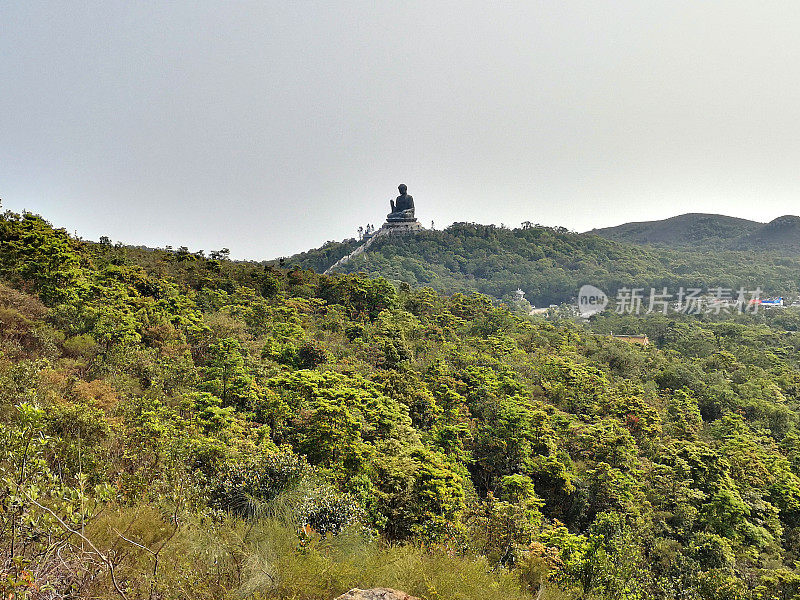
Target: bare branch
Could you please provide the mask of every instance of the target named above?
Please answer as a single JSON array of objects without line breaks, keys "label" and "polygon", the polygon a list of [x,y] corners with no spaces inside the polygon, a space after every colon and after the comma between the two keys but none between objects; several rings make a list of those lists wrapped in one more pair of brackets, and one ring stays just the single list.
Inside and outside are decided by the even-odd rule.
[{"label": "bare branch", "polygon": [[116,578],[115,570],[113,562],[95,546],[93,542],[81,532],[73,529],[64,521],[51,509],[41,504],[29,496],[26,492],[22,491],[26,498],[33,504],[51,515],[64,529],[72,534],[77,536],[90,546],[100,559],[105,563],[109,570],[115,590],[123,600],[128,600],[127,596],[121,588]]},{"label": "bare branch", "polygon": [[122,533],[115,529],[113,529],[114,533],[115,533],[122,539],[130,544],[143,550],[149,553],[154,556],[156,555],[156,552],[147,547],[132,540],[123,535]]}]

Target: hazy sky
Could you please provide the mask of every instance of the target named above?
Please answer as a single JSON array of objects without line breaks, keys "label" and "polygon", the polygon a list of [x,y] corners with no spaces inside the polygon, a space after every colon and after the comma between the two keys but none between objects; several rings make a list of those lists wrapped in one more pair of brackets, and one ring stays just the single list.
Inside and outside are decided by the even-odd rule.
[{"label": "hazy sky", "polygon": [[629,1],[467,2],[173,2],[0,0],[0,195],[5,209],[34,211],[90,240],[105,235],[122,242],[210,250],[228,246],[236,258],[272,258],[352,236],[360,224],[382,224],[399,182],[407,182],[422,222],[440,227],[457,220],[514,225],[526,220],[581,230],[690,212],[716,212],[764,221],[800,210],[800,2]]}]

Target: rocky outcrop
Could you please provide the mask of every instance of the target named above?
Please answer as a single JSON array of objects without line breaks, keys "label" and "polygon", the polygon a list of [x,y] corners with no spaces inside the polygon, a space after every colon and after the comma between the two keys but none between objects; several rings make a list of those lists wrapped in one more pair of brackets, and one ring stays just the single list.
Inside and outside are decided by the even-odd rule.
[{"label": "rocky outcrop", "polygon": [[355,588],[336,598],[335,600],[419,600],[419,598],[413,597],[403,592],[387,588],[377,588],[366,590]]}]

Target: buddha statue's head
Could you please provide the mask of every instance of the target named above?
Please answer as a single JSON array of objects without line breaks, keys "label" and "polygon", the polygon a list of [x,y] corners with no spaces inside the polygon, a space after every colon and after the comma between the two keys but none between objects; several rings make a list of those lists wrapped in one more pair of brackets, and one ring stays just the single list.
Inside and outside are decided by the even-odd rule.
[{"label": "buddha statue's head", "polygon": [[400,184],[398,187],[398,189],[401,195],[406,194],[407,190],[407,186],[404,184]]}]

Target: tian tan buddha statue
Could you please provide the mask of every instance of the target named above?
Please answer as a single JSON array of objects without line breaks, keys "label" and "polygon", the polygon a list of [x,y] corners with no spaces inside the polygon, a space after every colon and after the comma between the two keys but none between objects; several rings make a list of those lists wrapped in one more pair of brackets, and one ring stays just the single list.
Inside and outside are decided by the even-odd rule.
[{"label": "tian tan buddha statue", "polygon": [[401,183],[398,187],[400,194],[395,200],[390,200],[392,212],[387,215],[387,222],[416,222],[414,214],[415,213],[413,197],[407,193],[407,186]]}]

